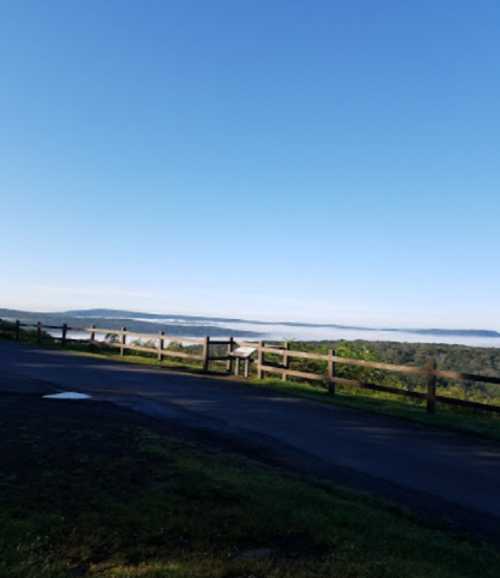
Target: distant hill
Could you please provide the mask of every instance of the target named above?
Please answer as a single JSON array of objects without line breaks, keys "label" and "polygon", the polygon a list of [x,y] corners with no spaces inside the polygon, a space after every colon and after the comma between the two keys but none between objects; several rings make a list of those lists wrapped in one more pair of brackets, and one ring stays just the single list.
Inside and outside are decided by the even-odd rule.
[{"label": "distant hill", "polygon": [[82,317],[104,317],[109,318],[118,317],[132,319],[174,319],[213,322],[238,323],[249,323],[266,326],[282,325],[286,326],[295,327],[332,328],[351,330],[376,331],[385,331],[404,332],[424,335],[445,336],[450,337],[454,336],[471,337],[496,337],[500,338],[500,332],[492,330],[480,329],[453,329],[431,328],[418,329],[410,328],[391,328],[379,327],[375,328],[356,325],[347,325],[328,323],[316,323],[285,321],[266,321],[240,318],[218,317],[171,314],[161,314],[141,312],[133,312],[124,310],[102,309],[89,309],[87,310],[77,310],[67,311],[66,314]]},{"label": "distant hill", "polygon": [[[238,319],[239,318],[212,317],[188,315],[182,315],[173,313],[161,314],[142,312],[135,312],[124,310],[104,309],[69,310],[62,313],[64,314],[84,318],[91,317],[114,318],[118,317],[132,319],[178,319],[198,321],[227,322],[248,322],[248,320]],[[259,323],[253,321],[251,323]]]},{"label": "distant hill", "polygon": [[410,331],[417,334],[433,335],[438,336],[456,336],[479,337],[500,337],[500,333],[496,331],[492,330],[478,330],[458,329],[454,330],[444,329],[414,329]]},{"label": "distant hill", "polygon": [[[57,324],[65,322],[74,327],[80,327],[95,324],[115,329],[119,327],[126,326],[133,331],[148,332],[156,332],[162,330],[173,335],[198,336],[221,336],[230,333],[235,337],[256,338],[265,336],[265,327],[280,325],[292,327],[317,328],[329,328],[349,330],[401,332],[417,335],[425,335],[439,337],[500,338],[500,332],[494,330],[429,328],[420,329],[414,328],[393,328],[356,326],[328,323],[312,323],[288,321],[266,321],[227,317],[202,316],[128,311],[103,308],[75,310],[48,313],[17,310],[0,308],[0,318],[20,319],[38,321]],[[237,325],[250,323],[264,328],[262,332],[239,329]],[[217,323],[231,324],[231,328],[218,326]]]},{"label": "distant hill", "polygon": [[[195,318],[190,318],[193,324],[185,323],[174,323],[155,321],[155,319],[168,319],[165,315],[157,316],[149,314],[131,314],[125,311],[113,311],[110,315],[108,310],[90,310],[83,312],[70,311],[64,312],[39,312],[5,309],[0,309],[0,319],[19,319],[28,323],[41,322],[48,325],[61,325],[66,322],[72,330],[84,329],[94,324],[98,327],[104,328],[115,329],[126,327],[131,331],[142,333],[156,333],[163,331],[170,336],[199,337],[218,337],[227,336],[229,332],[236,338],[254,339],[261,338],[263,334],[253,331],[234,328],[229,329],[212,324],[208,322],[195,324]],[[172,318],[179,319],[179,315]]]}]

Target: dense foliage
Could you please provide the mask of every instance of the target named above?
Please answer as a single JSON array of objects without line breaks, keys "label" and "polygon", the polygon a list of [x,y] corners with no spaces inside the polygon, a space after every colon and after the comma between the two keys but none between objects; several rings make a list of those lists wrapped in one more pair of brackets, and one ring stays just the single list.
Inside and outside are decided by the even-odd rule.
[{"label": "dense foliage", "polygon": [[[341,357],[423,367],[431,359],[435,359],[439,369],[449,369],[462,372],[490,376],[500,376],[500,349],[468,347],[459,345],[410,343],[397,342],[339,341],[323,341],[319,342],[291,342],[290,349],[328,353],[332,348]],[[338,364],[336,373],[342,377],[353,378],[368,382],[414,389],[420,389],[424,384],[422,378]],[[473,382],[464,382],[454,383],[439,379],[438,385],[445,392],[458,397],[485,399],[500,398],[500,386]],[[292,368],[307,371],[326,371],[326,364],[308,360],[293,360]]]}]

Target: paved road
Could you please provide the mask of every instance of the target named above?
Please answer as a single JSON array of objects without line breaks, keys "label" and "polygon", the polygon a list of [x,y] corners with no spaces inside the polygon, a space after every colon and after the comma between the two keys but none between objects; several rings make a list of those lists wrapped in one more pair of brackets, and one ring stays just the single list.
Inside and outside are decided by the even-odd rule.
[{"label": "paved road", "polygon": [[318,403],[255,388],[231,381],[185,375],[163,370],[97,360],[58,351],[48,351],[0,341],[0,392],[7,387],[17,390],[40,379],[39,392],[50,388],[47,384],[92,393],[98,397],[178,423],[179,427],[201,429],[209,435],[219,434],[231,438],[236,446],[258,448],[274,461],[308,472],[331,477],[341,483],[389,497],[418,511],[437,514],[457,525],[480,530],[500,538],[500,445],[463,435],[428,429],[401,420]]}]

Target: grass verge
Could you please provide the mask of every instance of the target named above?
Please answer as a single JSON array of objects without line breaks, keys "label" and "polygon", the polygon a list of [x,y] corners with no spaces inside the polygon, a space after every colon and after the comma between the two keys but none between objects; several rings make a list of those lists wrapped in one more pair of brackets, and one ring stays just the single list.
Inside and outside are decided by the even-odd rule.
[{"label": "grass verge", "polygon": [[4,395],[0,396],[0,452],[0,576],[12,578],[70,578],[76,576],[111,578],[320,578],[491,577],[500,576],[500,557],[493,547],[423,525],[406,513],[326,484],[310,484],[254,462],[160,434],[147,419],[106,404],[91,402],[68,402]]}]

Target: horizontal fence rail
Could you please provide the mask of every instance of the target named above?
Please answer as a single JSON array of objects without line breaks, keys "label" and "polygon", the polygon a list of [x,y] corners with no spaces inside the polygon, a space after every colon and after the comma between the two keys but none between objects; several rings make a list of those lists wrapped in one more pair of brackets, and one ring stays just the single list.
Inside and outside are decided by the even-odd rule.
[{"label": "horizontal fence rail", "polygon": [[[106,344],[120,349],[120,356],[124,356],[126,350],[157,354],[158,361],[163,361],[165,357],[177,358],[193,360],[202,362],[203,370],[208,372],[209,362],[215,360],[210,358],[210,347],[212,344],[209,337],[199,338],[180,337],[175,338],[166,334],[161,331],[157,334],[130,331],[125,327],[120,329],[100,328],[93,326],[84,329],[90,334],[90,342],[95,342],[95,338],[96,334],[104,334],[118,337],[118,342],[111,341]],[[195,353],[187,351],[170,350],[165,347],[166,342],[180,342],[198,345],[202,348],[202,353]],[[148,342],[156,342],[155,347],[133,343],[128,343],[126,338],[132,338],[145,340]],[[229,344],[229,340],[224,342],[216,340],[215,344]]]},{"label": "horizontal fence rail", "polygon": [[[128,350],[151,354],[155,354],[160,362],[169,357],[191,360],[201,362],[203,371],[208,371],[210,363],[216,361],[225,361],[227,371],[231,372],[235,366],[239,369],[239,362],[232,352],[239,347],[252,348],[255,352],[249,360],[254,362],[257,378],[262,379],[267,374],[278,375],[284,380],[295,378],[317,382],[325,386],[333,395],[337,385],[388,393],[426,402],[427,411],[433,414],[437,403],[466,408],[500,413],[500,406],[491,404],[441,395],[436,392],[438,379],[456,382],[476,382],[500,385],[500,377],[466,373],[450,370],[439,370],[433,359],[424,367],[402,365],[342,357],[332,349],[327,353],[322,353],[291,350],[286,342],[280,347],[275,344],[266,344],[262,341],[238,341],[233,338],[224,339],[198,338],[167,335],[163,332],[155,333],[134,332],[125,328],[70,327],[66,324],[58,325],[47,325],[40,322],[24,323],[18,320],[12,323],[16,341],[20,339],[22,328],[36,330],[36,341],[41,344],[44,330],[61,331],[61,336],[51,336],[64,346],[69,341],[83,341],[97,344],[96,335],[113,336],[105,342],[107,346],[119,349],[121,357]],[[357,379],[342,377],[337,374],[337,365],[343,365],[420,377],[425,379],[425,392],[368,382]],[[291,359],[299,359],[323,362],[326,367],[325,371],[304,371],[290,368]],[[77,331],[89,334],[89,338],[85,340],[68,338],[68,331]],[[188,343],[186,350],[168,349],[168,343]],[[281,364],[272,363],[265,359],[267,354],[281,358]],[[145,340],[146,343],[127,342],[131,338],[137,340]],[[219,347],[218,352],[214,353],[210,348]],[[244,374],[248,377],[248,363]],[[188,351],[195,346],[196,351]]]},{"label": "horizontal fence rail", "polygon": [[68,341],[77,341],[79,340],[68,338],[68,331],[75,330],[81,331],[81,328],[72,328],[65,323],[61,325],[55,325],[43,324],[40,322],[28,322],[24,323],[19,320],[15,320],[14,325],[15,338],[18,342],[20,338],[22,328],[28,329],[32,329],[36,331],[36,338],[38,343],[42,343],[43,333],[46,329],[53,330],[61,330],[61,336],[52,336],[53,339],[61,341],[61,345],[65,346]]},{"label": "horizontal fence rail", "polygon": [[[434,413],[436,402],[473,409],[484,410],[500,413],[500,406],[441,395],[436,395],[437,378],[453,381],[486,383],[500,385],[500,377],[479,375],[447,370],[438,370],[435,361],[431,360],[426,367],[400,365],[341,357],[337,355],[333,349],[327,354],[289,350],[288,346],[282,348],[266,346],[263,342],[245,342],[243,345],[257,347],[257,378],[263,378],[266,373],[276,374],[281,376],[283,380],[293,377],[326,383],[331,393],[335,393],[335,384],[357,387],[375,391],[384,392],[416,399],[425,400],[428,413]],[[422,392],[389,386],[364,382],[359,380],[342,378],[336,375],[336,365],[344,365],[424,377],[426,381],[426,393]],[[305,359],[327,363],[327,374],[294,370],[289,367],[289,358]],[[281,365],[266,364],[264,357],[265,353],[283,357],[283,361]]]},{"label": "horizontal fence rail", "polygon": [[[382,362],[369,361],[340,357],[340,356],[310,352],[304,352],[272,347],[260,346],[259,343],[249,342],[242,342],[241,345],[258,348],[264,353],[280,355],[293,358],[308,359],[327,362],[330,360],[336,363],[386,371],[421,376],[429,374],[429,369],[421,367],[391,364]],[[487,376],[465,373],[449,370],[441,370],[435,369],[431,371],[434,376],[455,381],[475,381],[500,385],[500,377]],[[317,373],[309,375],[318,377]],[[278,368],[282,371],[286,370],[283,368]],[[291,374],[291,370],[286,372]]]}]

